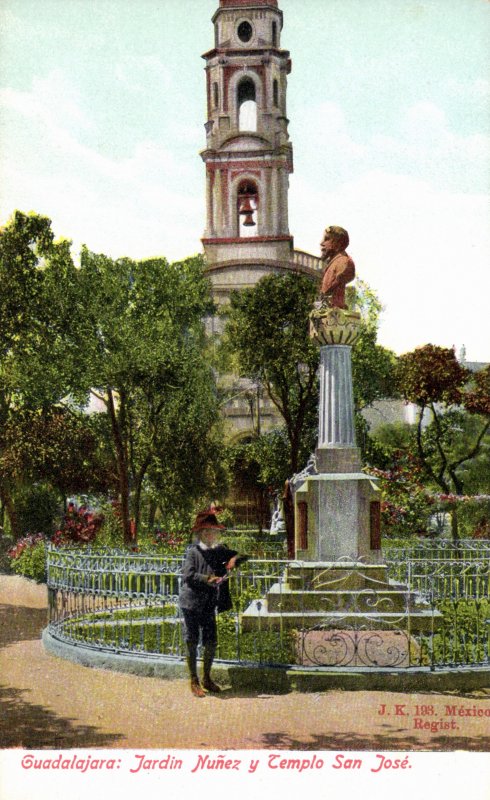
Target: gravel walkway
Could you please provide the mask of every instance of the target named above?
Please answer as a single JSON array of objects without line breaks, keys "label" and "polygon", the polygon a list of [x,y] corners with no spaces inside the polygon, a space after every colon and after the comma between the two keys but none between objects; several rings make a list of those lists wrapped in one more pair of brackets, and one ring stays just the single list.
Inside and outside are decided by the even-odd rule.
[{"label": "gravel walkway", "polygon": [[[226,690],[220,695],[197,699],[190,694],[187,680],[160,680],[83,667],[48,654],[44,650],[39,637],[46,624],[46,587],[15,576],[0,575],[0,748],[112,748],[352,750],[453,750],[490,751],[490,702],[490,691],[483,690],[466,695],[331,691],[307,694],[295,692],[280,694]],[[481,715],[455,716],[447,713],[446,706],[482,709]],[[421,715],[421,706],[433,706],[432,716]],[[379,715],[383,703],[390,714]],[[404,706],[403,713],[396,713],[396,704]]]}]

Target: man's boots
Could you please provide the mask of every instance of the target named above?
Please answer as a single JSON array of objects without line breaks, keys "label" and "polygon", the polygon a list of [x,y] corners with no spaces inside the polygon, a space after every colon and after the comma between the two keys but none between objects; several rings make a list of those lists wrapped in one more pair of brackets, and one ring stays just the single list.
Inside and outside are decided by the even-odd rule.
[{"label": "man's boots", "polygon": [[215,693],[221,692],[221,688],[212,680],[210,674],[216,648],[215,645],[205,645],[203,653],[203,679],[202,684],[203,688],[210,692]]},{"label": "man's boots", "polygon": [[191,680],[191,692],[197,697],[204,697],[205,693],[201,687],[197,673],[197,647],[195,644],[187,643],[187,662]]}]

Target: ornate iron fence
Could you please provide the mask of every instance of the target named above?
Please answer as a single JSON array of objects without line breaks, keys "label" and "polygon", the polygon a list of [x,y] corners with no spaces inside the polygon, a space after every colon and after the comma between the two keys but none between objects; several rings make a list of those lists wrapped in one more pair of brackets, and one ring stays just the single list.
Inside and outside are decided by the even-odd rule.
[{"label": "ornate iron fence", "polygon": [[[218,616],[219,658],[230,663],[299,666],[303,669],[372,667],[393,669],[414,668],[488,667],[490,646],[490,603],[488,579],[490,567],[490,543],[482,542],[469,559],[433,559],[411,558],[408,551],[396,559],[392,551],[387,561],[389,582],[373,572],[370,576],[367,564],[340,562],[321,572],[321,576],[298,592],[293,583],[294,563],[283,560],[251,560],[232,576],[230,589],[235,599],[235,610]],[[116,653],[130,653],[181,660],[184,656],[178,600],[182,557],[124,553],[111,550],[71,550],[50,548],[48,554],[49,630],[54,637],[66,643]]]},{"label": "ornate iron fence", "polygon": [[406,546],[394,545],[383,543],[383,554],[387,560],[422,560],[446,560],[455,561],[460,559],[464,561],[470,561],[474,559],[490,558],[490,540],[466,539],[455,541],[448,539],[428,539],[414,544],[410,544]]}]

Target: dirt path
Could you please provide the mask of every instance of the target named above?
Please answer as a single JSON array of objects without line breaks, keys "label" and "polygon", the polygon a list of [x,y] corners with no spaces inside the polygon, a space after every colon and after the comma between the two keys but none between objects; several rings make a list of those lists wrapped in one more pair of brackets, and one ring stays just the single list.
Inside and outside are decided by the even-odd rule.
[{"label": "dirt path", "polygon": [[[479,691],[465,697],[454,695],[331,691],[313,694],[276,694],[228,690],[219,696],[197,699],[190,695],[187,680],[160,680],[83,667],[48,654],[44,650],[39,638],[46,621],[46,588],[19,577],[0,575],[0,747],[47,748],[51,749],[88,747],[149,748],[340,750],[490,750],[490,716],[453,717],[445,712],[447,706],[482,709],[490,715],[490,691]],[[433,716],[418,716],[419,720],[437,722],[437,729],[432,731],[416,722],[416,706],[433,706]],[[404,714],[396,714],[396,704],[405,706]],[[453,723],[456,727],[441,729],[440,723]],[[379,715],[383,703],[390,714]]]}]

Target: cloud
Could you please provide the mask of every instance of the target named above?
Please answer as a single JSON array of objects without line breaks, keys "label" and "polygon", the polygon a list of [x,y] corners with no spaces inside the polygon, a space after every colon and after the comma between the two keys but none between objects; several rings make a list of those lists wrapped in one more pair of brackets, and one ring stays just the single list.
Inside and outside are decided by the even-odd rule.
[{"label": "cloud", "polygon": [[486,187],[485,171],[488,177],[490,145],[490,137],[480,133],[458,134],[450,128],[446,115],[441,108],[430,102],[420,102],[407,109],[400,122],[399,135],[384,141],[383,146],[396,156],[412,174],[416,172],[433,175],[441,182],[448,182],[451,186],[460,188],[464,185],[467,189],[480,185],[482,189]]},{"label": "cloud", "polygon": [[4,108],[17,113],[24,117],[37,120],[49,130],[55,131],[59,129],[90,130],[94,127],[93,122],[88,114],[82,107],[79,95],[60,70],[53,70],[45,78],[34,77],[31,91],[23,91],[6,88],[0,89],[0,105]]},{"label": "cloud", "polygon": [[123,61],[118,62],[114,67],[114,74],[117,80],[133,93],[140,94],[147,94],[154,95],[155,87],[167,89],[172,85],[172,74],[168,68],[157,56],[151,55],[139,56],[128,57]]},{"label": "cloud", "polygon": [[487,101],[490,96],[490,80],[480,77],[470,81],[464,81],[451,78],[447,83],[448,90],[454,95],[467,101]]},{"label": "cloud", "polygon": [[[339,104],[322,103],[305,111],[301,123],[299,142],[292,137],[301,166],[291,178],[290,225],[297,247],[315,253],[325,224],[341,224],[349,229],[358,272],[379,294],[386,307],[380,331],[381,342],[399,352],[430,341],[448,346],[466,344],[468,360],[488,360],[488,336],[483,336],[488,293],[482,286],[487,274],[488,239],[486,199],[479,191],[485,164],[484,139],[478,132],[456,133],[440,106],[423,101],[403,108],[392,130],[365,136],[362,145],[348,115]],[[77,251],[82,243],[114,257],[128,255],[137,258],[160,254],[174,260],[199,251],[204,221],[204,169],[192,147],[173,134],[169,139],[139,138],[121,158],[102,154],[97,142],[109,132],[97,130],[78,93],[59,69],[33,81],[29,92],[7,88],[0,91],[0,105],[5,113],[2,146],[2,218],[7,217],[14,208],[32,209],[51,216],[56,234],[72,237]],[[172,123],[194,138],[197,129],[179,116]],[[145,67],[159,71],[158,62]]]},{"label": "cloud", "polygon": [[360,143],[350,129],[346,113],[339,105],[331,102],[323,102],[312,106],[306,106],[298,116],[296,125],[291,125],[291,135],[293,144],[297,145],[299,137],[301,145],[295,147],[295,159],[303,174],[308,174],[312,180],[320,180],[325,183],[346,179],[362,163],[367,154],[367,147]]},{"label": "cloud", "polygon": [[[119,159],[105,156],[82,140],[84,131],[91,128],[91,122],[61,73],[51,73],[46,79],[35,78],[30,91],[19,91],[8,88],[0,91],[0,107],[9,112],[8,134],[1,154],[2,188],[2,217],[6,218],[16,208],[38,211],[52,217],[56,234],[73,238],[76,250],[85,242],[90,248],[114,256],[127,255],[139,258],[159,254],[174,260],[199,251],[205,214],[204,205],[203,172],[196,157],[188,160],[179,158],[167,147],[150,139],[138,141],[128,156]],[[32,141],[42,142],[42,148],[32,148]],[[200,189],[198,193],[192,192],[197,181]],[[23,138],[17,135],[22,130]]]},{"label": "cloud", "polygon": [[453,129],[443,109],[434,103],[423,100],[408,106],[402,106],[390,130],[384,129],[382,119],[371,136],[364,133],[363,144],[359,142],[358,132],[345,109],[333,103],[316,104],[302,113],[301,152],[296,160],[312,182],[336,185],[372,169],[414,176],[429,181],[450,191],[486,191],[490,169],[490,136],[477,130],[463,133]]}]

